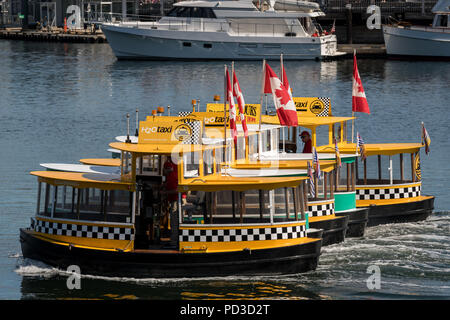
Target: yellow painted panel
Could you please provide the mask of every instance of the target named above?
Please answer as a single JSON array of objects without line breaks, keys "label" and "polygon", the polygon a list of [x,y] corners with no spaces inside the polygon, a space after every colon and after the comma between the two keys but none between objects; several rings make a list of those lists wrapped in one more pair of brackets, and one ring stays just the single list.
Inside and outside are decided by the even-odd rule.
[{"label": "yellow painted panel", "polygon": [[310,223],[313,222],[323,221],[328,220],[332,220],[336,218],[335,214],[331,214],[333,215],[321,216],[313,217],[309,217],[309,219],[308,219]]},{"label": "yellow painted panel", "polygon": [[199,252],[218,252],[241,251],[245,249],[249,249],[253,250],[262,249],[276,248],[289,246],[310,243],[318,240],[313,238],[304,237],[302,238],[293,239],[267,240],[252,241],[230,242],[180,242],[180,250],[187,252],[192,251],[192,253]]},{"label": "yellow painted panel", "polygon": [[392,205],[406,203],[411,203],[415,202],[422,201],[433,198],[432,196],[418,196],[420,197],[416,197],[397,199],[390,199],[368,200],[356,200],[356,206],[359,207],[368,207],[372,205],[382,206],[385,205]]},{"label": "yellow painted panel", "polygon": [[262,228],[260,229],[267,228],[275,228],[292,227],[305,225],[305,221],[301,222],[300,221],[297,223],[279,223],[271,225],[269,224],[262,225],[258,225],[246,224],[241,226],[237,225],[231,226],[222,225],[214,226],[196,225],[182,226],[181,225],[180,230],[214,230],[237,229],[253,229]]},{"label": "yellow painted panel", "polygon": [[257,189],[270,190],[285,187],[295,187],[299,185],[302,180],[306,180],[307,176],[287,177],[251,177],[247,178],[226,176],[215,174],[216,175],[211,175],[200,178],[186,179],[179,183],[178,189],[180,192],[193,191],[207,191],[209,192],[225,190],[243,191]]},{"label": "yellow painted panel", "polygon": [[31,231],[30,231],[33,235],[43,240],[66,246],[72,245],[85,248],[91,249],[111,251],[118,249],[125,251],[130,251],[134,249],[134,240],[113,240],[97,239],[67,236],[57,235],[53,235]]},{"label": "yellow painted panel", "polygon": [[[381,155],[393,155],[403,153],[413,153],[418,152],[423,145],[420,143],[391,143],[369,144],[365,143],[364,145],[366,152],[366,156]],[[339,143],[339,149],[340,153],[347,153],[354,154],[356,151],[356,143],[349,143]],[[317,148],[317,152],[326,152],[327,148],[334,147],[334,146],[329,145],[327,146],[321,146]]]}]

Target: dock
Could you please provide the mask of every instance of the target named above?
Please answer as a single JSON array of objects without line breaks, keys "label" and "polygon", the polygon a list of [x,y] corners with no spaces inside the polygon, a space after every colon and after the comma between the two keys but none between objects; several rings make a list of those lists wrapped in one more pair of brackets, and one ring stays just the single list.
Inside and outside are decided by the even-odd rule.
[{"label": "dock", "polygon": [[337,47],[338,51],[344,52],[347,54],[342,58],[353,58],[353,54],[354,50],[356,50],[358,58],[386,58],[387,56],[386,52],[386,48],[384,44],[338,44]]},{"label": "dock", "polygon": [[0,39],[21,40],[33,41],[60,42],[83,43],[105,43],[107,42],[106,38],[101,31],[88,31],[84,30],[70,31],[64,32],[63,28],[56,28],[49,30],[24,30],[21,28],[8,28],[4,29],[0,29]]}]

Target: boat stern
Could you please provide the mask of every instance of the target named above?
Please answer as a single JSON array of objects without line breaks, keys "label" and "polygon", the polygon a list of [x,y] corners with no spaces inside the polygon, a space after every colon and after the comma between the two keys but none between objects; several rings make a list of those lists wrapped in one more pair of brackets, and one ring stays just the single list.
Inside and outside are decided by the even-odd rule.
[{"label": "boat stern", "polygon": [[321,46],[320,48],[321,52],[321,56],[325,59],[334,58],[339,57],[345,55],[345,52],[339,52],[337,49],[337,39],[335,35],[326,35],[320,37]]}]

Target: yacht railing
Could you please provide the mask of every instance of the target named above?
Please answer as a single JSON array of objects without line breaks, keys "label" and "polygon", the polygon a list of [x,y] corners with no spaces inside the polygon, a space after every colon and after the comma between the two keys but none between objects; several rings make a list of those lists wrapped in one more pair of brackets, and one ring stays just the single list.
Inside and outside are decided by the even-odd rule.
[{"label": "yacht railing", "polygon": [[[194,32],[226,32],[232,35],[239,36],[248,36],[246,37],[256,36],[279,37],[279,36],[298,37],[310,36],[315,31],[311,30],[305,31],[299,20],[290,20],[291,23],[277,24],[262,23],[240,22],[231,22],[223,20],[211,21],[210,19],[197,18],[185,19],[165,17],[163,18],[146,16],[144,19],[141,15],[137,17],[127,16],[126,20],[122,21],[121,15],[112,16],[108,23],[116,24],[123,27],[177,31]],[[139,18],[139,20],[134,20],[134,18]]]},{"label": "yacht railing", "polygon": [[444,33],[449,33],[450,35],[450,28],[448,27],[439,27],[421,26],[403,26],[404,29],[408,29],[415,30],[431,32]]}]

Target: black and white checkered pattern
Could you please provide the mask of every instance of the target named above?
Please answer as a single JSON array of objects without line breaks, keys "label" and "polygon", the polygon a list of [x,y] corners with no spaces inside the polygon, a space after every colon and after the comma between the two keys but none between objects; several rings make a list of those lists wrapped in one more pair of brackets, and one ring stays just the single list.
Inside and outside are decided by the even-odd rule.
[{"label": "black and white checkered pattern", "polygon": [[95,239],[116,240],[134,240],[134,228],[118,227],[95,226],[57,222],[44,221],[37,219],[36,220],[32,219],[31,228],[37,232],[54,235],[69,236]]},{"label": "black and white checkered pattern", "polygon": [[182,111],[178,113],[179,118],[180,117],[184,117],[188,116],[193,112],[184,111]]},{"label": "black and white checkered pattern", "polygon": [[182,229],[179,238],[180,242],[233,242],[250,241],[269,240],[292,239],[306,237],[306,229],[305,225],[296,225],[298,226],[282,227],[278,227],[274,226],[266,228],[238,229]]},{"label": "black and white checkered pattern", "polygon": [[333,201],[332,203],[312,205],[308,205],[308,208],[309,216],[312,217],[326,216],[334,214],[335,205]]},{"label": "black and white checkered pattern", "polygon": [[322,117],[329,116],[331,101],[329,97],[318,97],[318,100],[322,101],[322,102],[324,105],[324,110],[315,116]]},{"label": "black and white checkered pattern", "polygon": [[190,126],[191,130],[191,134],[190,138],[187,139],[182,141],[182,144],[201,144],[201,136],[202,122],[200,121],[195,121],[191,122],[187,122],[186,125]]},{"label": "black and white checkered pattern", "polygon": [[408,187],[390,188],[385,188],[363,189],[357,189],[356,194],[357,200],[376,200],[395,199],[399,199],[417,197],[421,195],[421,188],[420,184],[415,186]]}]

